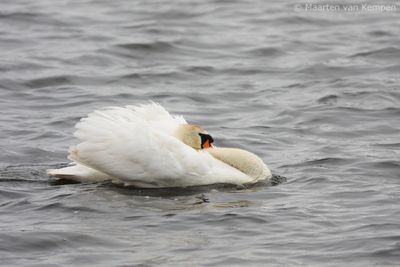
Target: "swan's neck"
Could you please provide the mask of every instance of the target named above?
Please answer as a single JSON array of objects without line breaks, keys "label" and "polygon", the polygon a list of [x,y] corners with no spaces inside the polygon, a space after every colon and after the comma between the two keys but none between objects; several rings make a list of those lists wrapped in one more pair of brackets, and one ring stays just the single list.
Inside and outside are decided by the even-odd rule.
[{"label": "swan's neck", "polygon": [[256,155],[250,152],[241,149],[233,148],[210,148],[205,150],[217,159],[237,169],[252,178],[256,180],[266,179],[271,177],[271,172],[261,159]]}]

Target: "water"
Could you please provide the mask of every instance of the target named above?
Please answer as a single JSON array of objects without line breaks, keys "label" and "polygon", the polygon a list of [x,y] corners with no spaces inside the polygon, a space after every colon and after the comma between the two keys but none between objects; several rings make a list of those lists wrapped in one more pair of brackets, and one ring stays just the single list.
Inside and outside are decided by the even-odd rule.
[{"label": "water", "polygon": [[[83,1],[20,0],[0,2],[0,256],[2,266],[245,266],[399,266],[400,258],[400,92],[400,27],[399,12],[310,12],[293,0],[270,4],[265,1]],[[67,147],[74,143],[73,126],[80,118],[96,108],[144,103],[150,99],[159,102],[172,113],[184,115],[187,121],[202,125],[211,133],[219,146],[241,147],[257,154],[268,164],[273,173],[287,177],[287,182],[272,187],[261,184],[250,188],[210,187],[174,190],[142,190],[116,187],[110,184],[59,184],[45,175],[45,169],[66,165]]]}]

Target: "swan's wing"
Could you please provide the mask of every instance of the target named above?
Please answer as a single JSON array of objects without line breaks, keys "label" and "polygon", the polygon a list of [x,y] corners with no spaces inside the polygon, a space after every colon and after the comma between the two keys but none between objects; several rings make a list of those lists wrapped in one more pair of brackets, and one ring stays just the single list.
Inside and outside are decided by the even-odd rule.
[{"label": "swan's wing", "polygon": [[136,186],[145,187],[188,186],[223,182],[232,182],[228,179],[233,179],[233,183],[243,183],[247,176],[233,168],[220,162],[205,152],[198,152],[167,133],[154,126],[157,120],[149,119],[135,108],[111,108],[107,110],[92,112],[87,118],[83,118],[76,126],[75,136],[83,141],[79,144],[70,148],[70,159],[125,182]]},{"label": "swan's wing", "polygon": [[152,101],[150,104],[135,106],[130,105],[125,108],[129,109],[134,111],[136,116],[140,117],[148,123],[150,127],[156,129],[169,135],[173,135],[174,132],[177,126],[181,124],[187,124],[187,123],[182,116],[173,116],[159,104]]}]

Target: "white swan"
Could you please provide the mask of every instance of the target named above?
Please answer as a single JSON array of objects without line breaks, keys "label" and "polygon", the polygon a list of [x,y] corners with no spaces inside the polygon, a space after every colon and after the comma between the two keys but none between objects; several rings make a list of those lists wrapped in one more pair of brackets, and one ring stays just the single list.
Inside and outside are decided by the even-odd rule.
[{"label": "white swan", "polygon": [[113,180],[114,182],[146,188],[175,187],[181,187],[222,183],[241,185],[271,178],[271,172],[259,157],[254,154],[244,150],[233,148],[220,148],[212,147],[213,138],[200,126],[187,124],[182,116],[171,116],[161,105],[154,103],[144,105],[109,108],[105,110],[98,110],[81,119],[76,125],[77,131],[73,134],[82,141],[78,145],[70,147],[68,158],[74,162],[66,168],[48,170],[48,175],[80,181],[96,181]]}]

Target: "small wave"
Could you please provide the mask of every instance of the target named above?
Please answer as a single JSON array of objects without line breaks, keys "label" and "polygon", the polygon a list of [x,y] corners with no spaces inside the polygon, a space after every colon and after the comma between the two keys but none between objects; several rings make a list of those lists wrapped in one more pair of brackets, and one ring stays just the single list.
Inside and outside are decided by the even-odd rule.
[{"label": "small wave", "polygon": [[325,96],[318,99],[317,102],[321,104],[331,104],[336,103],[339,97],[337,95],[331,94],[326,96]]},{"label": "small wave", "polygon": [[161,70],[156,70],[137,72],[131,73],[123,75],[122,75],[117,79],[125,79],[142,80],[165,77],[173,77],[175,78],[182,77],[182,74],[176,70],[171,68],[172,69],[167,69]]},{"label": "small wave", "polygon": [[[380,71],[383,73],[395,73],[397,75],[400,71],[400,65],[398,64],[394,64],[396,65],[391,65],[387,67]],[[389,81],[392,82],[394,81]]]},{"label": "small wave", "polygon": [[284,167],[298,167],[313,166],[317,165],[318,166],[324,166],[328,165],[333,166],[342,165],[346,165],[354,163],[357,160],[350,158],[344,158],[330,157],[326,157],[324,158],[316,159],[293,164],[285,165],[281,166]]},{"label": "small wave", "polygon": [[335,94],[329,94],[321,97],[316,100],[317,103],[322,104],[334,105],[338,108],[350,108],[363,110],[380,111],[392,109],[397,109],[398,105],[400,94],[396,92],[374,91],[359,91],[357,92],[347,92]]},{"label": "small wave", "polygon": [[370,35],[376,37],[390,36],[394,36],[394,34],[388,31],[384,30],[374,30],[367,33]]},{"label": "small wave", "polygon": [[191,73],[209,74],[210,73],[215,72],[216,70],[214,67],[210,66],[189,66],[184,68],[184,71]]},{"label": "small wave", "polygon": [[[40,205],[40,206],[34,209],[34,210],[38,211],[45,210],[54,210],[66,212],[70,214],[78,212],[93,212],[98,214],[102,212],[101,211],[97,209],[87,207],[83,206],[68,206],[62,203],[58,202],[52,202],[54,203],[49,203],[44,205]],[[66,194],[62,195],[65,196],[65,195]]]},{"label": "small wave", "polygon": [[[5,189],[0,189],[0,194],[1,198],[8,199],[17,199],[23,197],[25,194],[22,192],[10,189],[11,188],[3,188]],[[4,206],[12,203],[12,201],[7,201],[7,203],[1,203],[0,206]],[[1,177],[0,179],[1,181]]]},{"label": "small wave", "polygon": [[368,165],[369,168],[385,170],[391,169],[395,171],[398,171],[400,176],[400,163],[399,161],[389,160],[387,161],[382,161],[367,163],[363,163],[363,165]]},{"label": "small wave", "polygon": [[282,49],[274,47],[256,47],[258,48],[253,48],[245,51],[245,53],[251,55],[249,56],[264,57],[268,57],[275,56],[273,57],[279,56],[284,54],[284,52]]},{"label": "small wave", "polygon": [[[327,17],[306,16],[297,15],[293,16],[285,16],[279,17],[271,21],[270,23],[275,25],[276,26],[280,26],[288,24],[293,25],[310,25],[314,26],[315,25],[319,25],[320,27],[325,26],[332,26],[332,24],[333,20],[326,16]],[[291,4],[290,8],[293,9],[293,7]],[[336,20],[335,23],[339,23]]]},{"label": "small wave", "polygon": [[18,231],[10,231],[1,235],[2,241],[0,246],[0,250],[13,253],[20,252],[26,253],[28,251],[31,253],[42,251],[48,253],[52,251],[74,247],[91,247],[91,248],[107,246],[118,246],[120,244],[107,237],[100,234],[95,235],[87,234],[79,232],[75,233],[72,231],[52,231],[34,230],[32,231],[23,231],[22,233]]},{"label": "small wave", "polygon": [[70,77],[63,75],[59,75],[61,76],[55,76],[39,78],[30,80],[26,82],[24,84],[30,88],[39,88],[51,86],[62,85],[66,85],[71,84],[71,80]]},{"label": "small wave", "polygon": [[42,12],[35,12],[37,13],[31,12],[14,12],[0,11],[0,20],[8,20],[13,22],[14,23],[18,23],[29,24],[30,26],[31,27],[36,24],[48,26],[49,25],[64,26],[68,26],[69,24],[54,17],[51,14]]},{"label": "small wave", "polygon": [[378,146],[388,148],[400,148],[400,143],[376,143],[371,145],[376,146]]},{"label": "small wave", "polygon": [[158,52],[164,52],[169,51],[177,47],[175,46],[177,42],[171,41],[173,42],[163,41],[157,41],[153,42],[143,43],[138,42],[134,43],[127,43],[114,45],[117,47],[129,50],[130,51],[139,51]]},{"label": "small wave", "polygon": [[350,58],[363,57],[371,58],[386,59],[394,59],[399,58],[400,52],[400,48],[394,47],[387,47],[381,49],[373,50],[362,52],[357,53],[350,56],[349,55]]},{"label": "small wave", "polygon": [[[385,259],[387,260],[386,264],[384,260],[381,261],[383,262],[382,266],[394,266],[389,260],[391,259],[395,261],[399,259],[400,257],[400,247],[399,242],[398,242],[391,248],[386,248],[376,250],[372,252],[371,251],[371,256],[380,258]],[[399,241],[400,240],[400,236],[393,236],[394,240],[393,241]]]},{"label": "small wave", "polygon": [[321,78],[330,78],[334,77],[336,78],[340,77],[353,76],[363,74],[367,73],[365,72],[367,71],[361,68],[355,68],[351,66],[347,66],[339,65],[339,66],[320,63],[316,63],[318,64],[308,65],[296,71],[299,73],[311,75],[317,75]]},{"label": "small wave", "polygon": [[[231,225],[240,225],[263,224],[268,222],[265,218],[264,216],[258,216],[254,214],[252,215],[254,216],[248,216],[242,215],[235,213],[227,213],[221,216],[211,216],[208,218],[204,220],[204,223],[212,225],[224,225],[229,223]],[[227,207],[244,207],[248,206],[253,203],[250,201],[237,201],[233,202],[229,202],[217,204],[213,204],[215,205],[219,205],[224,208]]]}]

